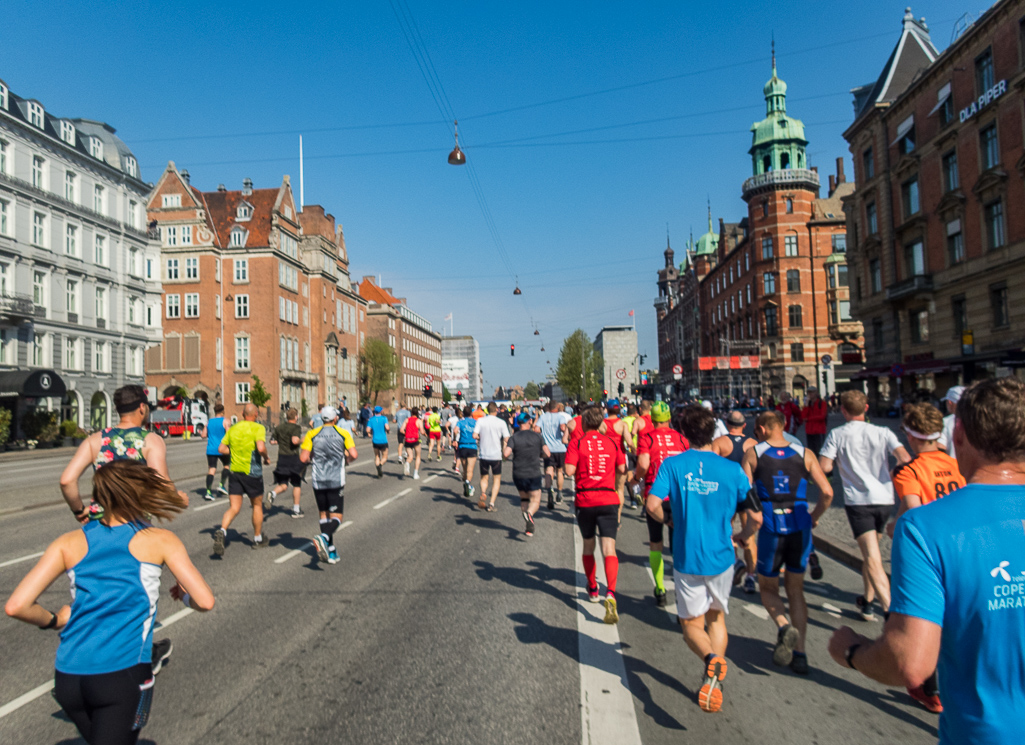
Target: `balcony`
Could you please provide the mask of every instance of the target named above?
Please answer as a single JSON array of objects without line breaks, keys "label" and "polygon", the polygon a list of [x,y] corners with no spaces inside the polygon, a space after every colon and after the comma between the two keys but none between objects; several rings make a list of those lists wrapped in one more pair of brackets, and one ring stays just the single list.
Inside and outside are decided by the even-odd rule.
[{"label": "balcony", "polygon": [[818,174],[810,169],[782,169],[767,172],[753,176],[745,181],[742,188],[742,195],[745,200],[754,194],[761,191],[770,191],[782,186],[793,188],[807,188],[818,192],[820,183]]},{"label": "balcony", "polygon": [[5,294],[0,297],[0,319],[10,320],[16,322],[27,320],[35,316],[35,306],[31,297],[26,295],[11,295]]},{"label": "balcony", "polygon": [[886,289],[886,296],[887,300],[895,300],[925,294],[931,294],[933,291],[933,280],[932,275],[917,275],[908,279],[893,284]]},{"label": "balcony", "polygon": [[669,296],[659,296],[654,299],[653,304],[656,310],[665,310],[668,306],[669,300]]}]

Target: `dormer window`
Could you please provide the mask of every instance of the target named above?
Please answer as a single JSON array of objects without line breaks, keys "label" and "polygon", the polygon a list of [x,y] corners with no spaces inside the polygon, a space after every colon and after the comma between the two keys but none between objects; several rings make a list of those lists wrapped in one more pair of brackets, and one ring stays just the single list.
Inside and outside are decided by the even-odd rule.
[{"label": "dormer window", "polygon": [[162,196],[162,208],[168,208],[181,207],[181,194],[167,194]]},{"label": "dormer window", "polygon": [[70,145],[75,147],[76,139],[76,131],[74,125],[70,122],[62,120],[60,124],[60,135],[61,139]]},{"label": "dormer window", "polygon": [[90,154],[97,159],[103,159],[103,141],[97,137],[91,137],[89,141]]},{"label": "dormer window", "polygon": [[245,229],[236,226],[230,233],[230,247],[244,247],[247,239],[248,233]]},{"label": "dormer window", "polygon": [[136,178],[138,177],[138,166],[137,162],[133,156],[126,156],[125,160],[125,164],[126,170],[129,176]]},{"label": "dormer window", "polygon": [[253,208],[250,204],[243,202],[238,205],[236,212],[237,220],[240,221],[247,221],[251,219],[253,212]]},{"label": "dormer window", "polygon": [[291,206],[286,205],[284,208],[284,213],[286,218],[291,220],[293,217],[293,212]]},{"label": "dormer window", "polygon": [[28,102],[29,122],[34,126],[40,129],[42,129],[44,125],[44,110],[41,104],[33,101]]},{"label": "dormer window", "polygon": [[7,86],[0,82],[0,109],[7,110],[8,108],[8,91]]}]

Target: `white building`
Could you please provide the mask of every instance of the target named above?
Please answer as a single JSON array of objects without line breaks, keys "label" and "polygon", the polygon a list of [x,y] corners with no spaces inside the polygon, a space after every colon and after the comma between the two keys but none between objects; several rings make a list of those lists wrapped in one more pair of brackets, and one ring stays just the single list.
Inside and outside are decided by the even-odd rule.
[{"label": "white building", "polygon": [[471,336],[454,336],[442,338],[442,381],[454,400],[458,390],[463,393],[463,401],[480,401],[484,398],[482,388],[483,384],[480,363],[479,343]]},{"label": "white building", "polygon": [[[629,396],[632,386],[640,383],[638,363],[638,337],[635,327],[628,325],[606,326],[599,333],[594,342],[594,348],[604,359],[603,376],[603,389],[607,390],[610,398],[619,398],[623,396]],[[619,390],[622,382],[622,391]]]}]

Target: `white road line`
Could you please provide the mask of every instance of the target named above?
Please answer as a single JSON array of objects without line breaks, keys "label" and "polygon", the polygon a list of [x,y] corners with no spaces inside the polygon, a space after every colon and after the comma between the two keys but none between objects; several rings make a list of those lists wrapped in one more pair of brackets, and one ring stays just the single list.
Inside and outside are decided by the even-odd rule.
[{"label": "white road line", "polygon": [[[578,531],[573,531],[574,537],[576,562],[578,609],[577,619],[580,680],[582,737],[583,745],[640,745],[641,741],[632,694],[628,684],[617,625],[607,625],[602,622],[604,615],[604,606],[586,601],[586,578],[582,564],[582,539]],[[602,557],[598,551],[596,559]]]},{"label": "white road line", "polygon": [[842,613],[841,609],[829,603],[823,603],[821,607],[825,611],[830,615],[835,618],[842,618]]},{"label": "white road line", "polygon": [[39,552],[28,555],[0,563],[0,568],[28,561],[42,556],[44,552]]},{"label": "white road line", "polygon": [[157,624],[154,631],[164,629],[182,619],[195,612],[194,609],[186,607],[178,611]]},{"label": "white road line", "polygon": [[204,505],[199,506],[194,508],[193,511],[201,511],[209,509],[220,506],[221,507],[227,507],[230,503],[229,498],[225,498],[216,500]]},{"label": "white road line", "polygon": [[[665,607],[666,612],[677,618],[677,612],[675,596],[675,586],[671,575],[669,575],[665,583],[667,594],[667,604]],[[649,565],[645,567],[653,588],[655,587],[655,583],[653,573]],[[668,589],[673,589],[674,593],[668,593]]]},{"label": "white road line", "polygon": [[430,476],[423,480],[423,484],[425,484],[439,477],[440,474],[437,474],[437,473]]},{"label": "white road line", "polygon": [[412,492],[412,488],[408,488],[394,496],[383,501],[373,507],[374,511],[384,507],[398,499]]},{"label": "white road line", "polygon": [[[313,545],[312,540],[304,545],[296,549],[292,550],[280,557],[274,560],[274,563],[280,564],[300,554],[309,550]],[[352,525],[354,521],[344,521],[338,529],[338,530],[342,530]]]},{"label": "white road line", "polygon": [[742,607],[753,615],[763,620],[769,620],[769,612],[761,605],[757,605],[750,603],[741,602]]}]

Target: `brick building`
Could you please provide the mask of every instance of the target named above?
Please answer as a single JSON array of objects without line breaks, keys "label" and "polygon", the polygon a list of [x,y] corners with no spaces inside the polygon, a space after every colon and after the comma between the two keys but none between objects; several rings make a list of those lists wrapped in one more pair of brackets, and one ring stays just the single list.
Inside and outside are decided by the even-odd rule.
[{"label": "brick building", "polygon": [[398,357],[399,370],[393,389],[379,393],[378,404],[394,412],[401,404],[424,407],[428,402],[423,395],[424,375],[431,374],[434,381],[431,405],[441,402],[442,384],[442,336],[434,331],[426,319],[408,308],[405,299],[394,296],[391,289],[378,286],[371,277],[364,276],[358,285],[358,293],[368,303],[366,329],[366,337],[386,341]]},{"label": "brick building", "polygon": [[941,54],[932,43],[927,25],[906,12],[896,46],[876,82],[854,89],[855,121],[844,134],[853,156],[859,189],[847,200],[855,314],[865,323],[868,395],[877,408],[886,408],[903,392],[919,387],[938,391],[982,377],[1008,374],[1020,364],[1025,340],[1025,212],[1012,208],[1025,200],[1025,157],[1021,91],[1025,84],[1025,10],[1023,0],[1004,0],[993,5]]},{"label": "brick building", "polygon": [[304,216],[297,211],[287,175],[277,188],[255,189],[247,178],[241,190],[229,191],[222,185],[214,192],[201,192],[189,184],[189,174],[170,163],[151,193],[148,208],[149,219],[157,224],[162,245],[163,343],[146,351],[147,382],[162,394],[182,386],[198,397],[231,405],[245,403],[256,373],[272,397],[268,407],[277,411],[287,402],[298,408],[304,399],[310,408],[346,394],[354,402],[356,372],[353,357],[365,318],[365,305],[348,285],[348,262],[341,231],[320,207],[308,207]]}]

